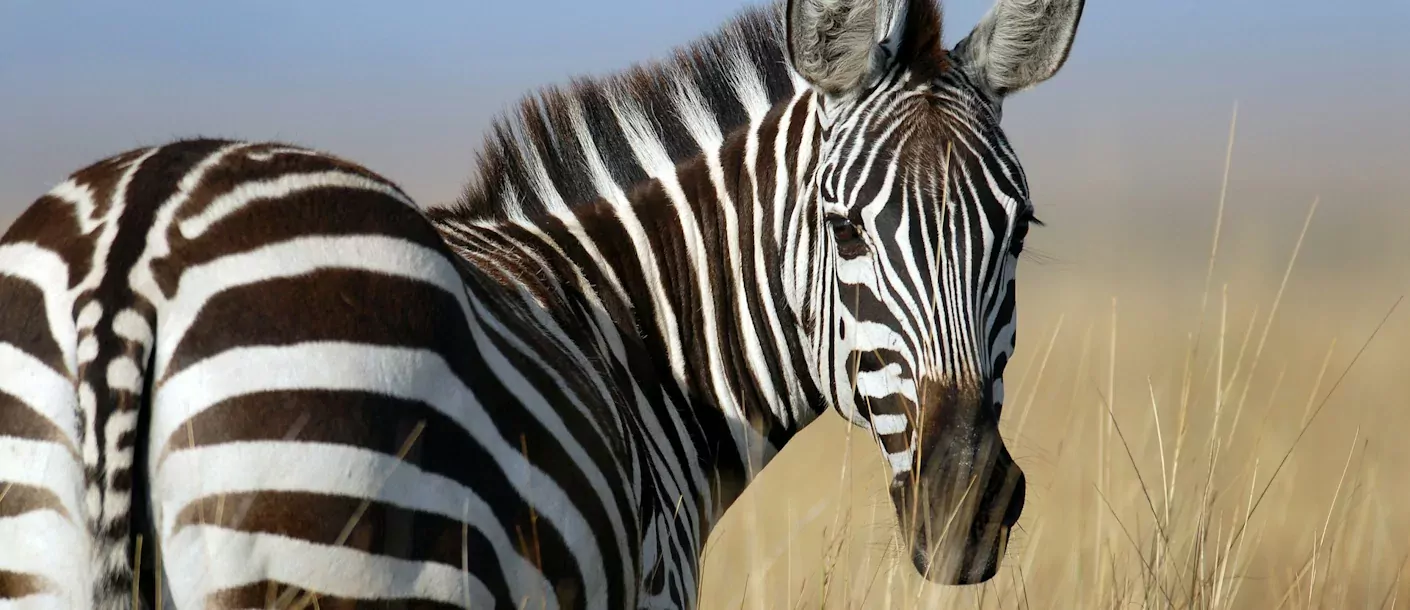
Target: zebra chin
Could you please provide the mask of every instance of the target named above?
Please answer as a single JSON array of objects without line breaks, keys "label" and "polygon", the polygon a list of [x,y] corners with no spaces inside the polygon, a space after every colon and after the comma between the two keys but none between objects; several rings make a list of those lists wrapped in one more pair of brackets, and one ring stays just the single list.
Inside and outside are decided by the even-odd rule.
[{"label": "zebra chin", "polygon": [[1026,492],[1026,478],[1004,445],[996,423],[957,422],[952,420],[922,435],[917,467],[911,472],[900,474],[891,487],[904,541],[908,541],[910,558],[920,575],[936,584],[959,585],[982,583],[995,576],[1006,553],[1010,533],[1022,513]]}]

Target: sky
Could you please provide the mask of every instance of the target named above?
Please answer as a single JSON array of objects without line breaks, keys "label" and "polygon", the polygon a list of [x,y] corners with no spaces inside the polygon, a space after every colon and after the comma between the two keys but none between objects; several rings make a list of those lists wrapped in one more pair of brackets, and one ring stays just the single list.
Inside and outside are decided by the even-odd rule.
[{"label": "sky", "polygon": [[[737,0],[467,1],[377,2],[346,0],[100,3],[59,0],[0,0],[0,228],[32,200],[73,170],[118,151],[190,135],[283,140],[336,152],[398,181],[424,206],[451,201],[467,180],[482,132],[496,114],[535,87],[655,58],[713,28],[746,4]],[[1105,248],[1141,243],[1174,221],[1206,233],[1218,193],[1231,114],[1237,101],[1240,119],[1229,195],[1254,223],[1262,215],[1295,229],[1310,199],[1322,195],[1334,228],[1339,214],[1353,212],[1409,219],[1410,150],[1410,3],[1403,0],[1092,0],[1068,64],[1052,81],[1013,97],[1006,105],[1005,126],[1026,165],[1040,214],[1054,229],[1052,249],[1066,253],[1057,236],[1090,238],[1084,226],[1106,231]],[[946,3],[946,41],[961,39],[989,6],[988,0],[954,0]],[[1378,249],[1395,236],[1388,221],[1343,225],[1346,236],[1367,229],[1380,237],[1342,245]]]}]

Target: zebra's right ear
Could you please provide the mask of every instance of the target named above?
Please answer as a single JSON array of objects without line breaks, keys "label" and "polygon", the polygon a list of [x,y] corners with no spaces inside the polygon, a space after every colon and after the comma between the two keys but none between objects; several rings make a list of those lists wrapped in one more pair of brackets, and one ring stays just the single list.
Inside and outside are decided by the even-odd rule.
[{"label": "zebra's right ear", "polygon": [[895,57],[904,31],[909,0],[787,0],[785,19],[787,46],[790,61],[795,70],[814,87],[826,94],[844,95],[864,87],[883,71],[888,57]]}]

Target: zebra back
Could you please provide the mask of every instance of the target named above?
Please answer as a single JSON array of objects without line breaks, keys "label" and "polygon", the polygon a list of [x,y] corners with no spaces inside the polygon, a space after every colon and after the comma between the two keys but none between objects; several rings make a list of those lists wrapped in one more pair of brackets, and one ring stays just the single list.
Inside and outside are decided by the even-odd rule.
[{"label": "zebra back", "polygon": [[[319,590],[327,602],[395,593],[395,584],[351,581],[327,586],[306,565],[311,547],[353,556],[342,563],[391,561],[412,551],[416,535],[461,536],[448,515],[434,516],[386,502],[381,495],[397,463],[416,463],[425,450],[426,428],[443,420],[413,393],[427,382],[426,354],[455,354],[468,335],[462,274],[425,218],[396,186],[362,167],[313,151],[280,145],[191,140],[121,154],[80,171],[29,207],[0,243],[0,416],[0,600],[25,600],[40,607],[125,608],[137,597],[152,598],[158,546],[177,602],[236,607],[260,606],[267,595],[297,599],[303,589]],[[451,584],[441,587],[442,603],[470,596],[457,570],[446,568]],[[447,543],[438,551],[447,565],[459,564],[460,545]],[[133,587],[135,564],[141,563],[145,586]],[[341,459],[356,455],[367,473]],[[208,548],[223,540],[224,553]]]}]

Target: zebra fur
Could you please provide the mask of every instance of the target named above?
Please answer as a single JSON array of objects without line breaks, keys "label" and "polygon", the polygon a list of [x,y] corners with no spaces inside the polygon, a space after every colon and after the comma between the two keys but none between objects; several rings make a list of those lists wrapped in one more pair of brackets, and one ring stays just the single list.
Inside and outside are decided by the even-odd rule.
[{"label": "zebra fur", "polygon": [[[939,47],[939,11],[926,0],[886,0],[843,33],[795,36],[808,0],[748,12],[667,62],[541,94],[491,132],[473,184],[460,204],[422,214],[396,186],[359,165],[288,145],[192,140],[125,153],[82,171],[29,208],[0,242],[0,312],[0,407],[0,482],[0,540],[32,551],[0,556],[0,598],[33,607],[122,607],[160,595],[152,570],[160,547],[163,587],[181,607],[397,604],[434,607],[694,607],[701,549],[713,523],[788,439],[829,407],[871,432],[892,466],[892,493],[919,572],[941,582],[979,582],[992,576],[1022,501],[1023,480],[997,433],[1003,371],[1014,344],[1013,270],[1032,213],[1023,172],[997,125],[1001,96],[1049,77],[1065,60],[1082,2],[1049,12],[1070,17],[1023,57],[1009,37],[1003,54],[963,42],[957,55]],[[789,68],[794,57],[854,57],[855,44],[877,45],[871,66]],[[946,542],[934,523],[958,514],[962,543]],[[149,541],[133,585],[138,533]]]}]

